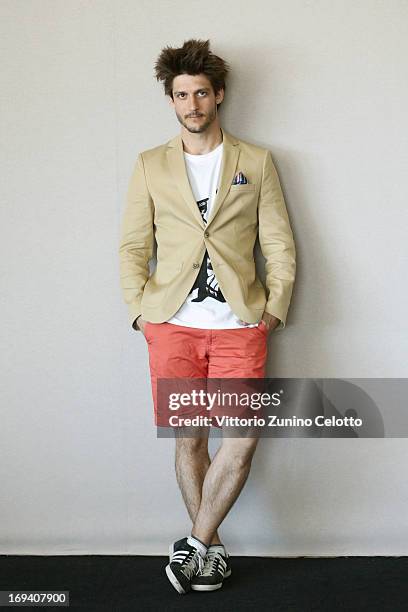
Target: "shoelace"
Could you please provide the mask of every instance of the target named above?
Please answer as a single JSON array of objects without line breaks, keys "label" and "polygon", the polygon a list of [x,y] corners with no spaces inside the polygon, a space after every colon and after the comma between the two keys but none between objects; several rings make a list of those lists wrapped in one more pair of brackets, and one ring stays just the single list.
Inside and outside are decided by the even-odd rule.
[{"label": "shoelace", "polygon": [[197,573],[201,573],[202,569],[204,565],[204,561],[202,557],[197,550],[191,550],[187,556],[181,563],[182,567],[180,568],[189,581]]},{"label": "shoelace", "polygon": [[218,570],[219,562],[219,558],[220,552],[209,549],[207,552],[204,564],[200,572],[200,575],[208,576],[214,574]]}]

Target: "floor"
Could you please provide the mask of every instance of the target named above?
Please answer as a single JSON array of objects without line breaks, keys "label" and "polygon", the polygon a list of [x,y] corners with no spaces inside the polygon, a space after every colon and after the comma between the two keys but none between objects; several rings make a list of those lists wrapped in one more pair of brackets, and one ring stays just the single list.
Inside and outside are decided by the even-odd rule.
[{"label": "floor", "polygon": [[[209,593],[192,592],[180,596],[170,584],[163,570],[168,558],[149,556],[14,556],[1,555],[0,560],[0,590],[69,591],[70,610],[109,611],[137,611],[222,610],[226,612],[267,610],[295,612],[346,610],[350,611],[395,612],[408,610],[408,557],[370,557],[308,558],[232,557],[232,576],[225,580],[222,590]],[[62,609],[56,606],[46,607],[51,610]]]}]

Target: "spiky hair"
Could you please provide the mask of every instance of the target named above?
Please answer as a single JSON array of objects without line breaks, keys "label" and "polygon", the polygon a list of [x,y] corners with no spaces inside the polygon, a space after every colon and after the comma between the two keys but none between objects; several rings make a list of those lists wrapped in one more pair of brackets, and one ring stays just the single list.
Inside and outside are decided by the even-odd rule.
[{"label": "spiky hair", "polygon": [[173,79],[180,74],[185,74],[194,75],[203,74],[208,78],[212,85],[214,92],[217,93],[222,87],[225,91],[225,80],[230,68],[227,62],[218,56],[212,53],[209,40],[190,39],[184,42],[183,46],[179,48],[175,48],[168,46],[163,48],[155,64],[155,74],[157,81],[163,82],[165,94],[172,97],[172,91]]}]

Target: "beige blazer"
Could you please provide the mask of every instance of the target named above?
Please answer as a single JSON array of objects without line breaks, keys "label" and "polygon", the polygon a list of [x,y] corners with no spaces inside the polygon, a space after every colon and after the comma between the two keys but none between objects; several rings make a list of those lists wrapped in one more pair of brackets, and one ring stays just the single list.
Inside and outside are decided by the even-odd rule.
[{"label": "beige blazer", "polygon": [[[258,322],[264,310],[282,320],[277,329],[285,327],[295,276],[295,245],[279,180],[270,152],[260,147],[235,138],[222,129],[223,141],[223,154],[218,191],[206,225],[202,218],[190,186],[184,160],[181,134],[164,144],[139,154],[130,180],[122,224],[119,250],[121,291],[128,306],[131,325],[141,313],[143,319],[156,323],[165,322],[181,307],[192,287],[207,249],[222,293],[233,311],[241,319],[250,323]],[[254,245],[258,234],[261,249],[266,261],[266,289],[257,277],[254,258]],[[154,251],[154,238],[157,243],[157,267],[149,277],[149,263]],[[242,171],[249,184],[232,185],[235,174]]]}]

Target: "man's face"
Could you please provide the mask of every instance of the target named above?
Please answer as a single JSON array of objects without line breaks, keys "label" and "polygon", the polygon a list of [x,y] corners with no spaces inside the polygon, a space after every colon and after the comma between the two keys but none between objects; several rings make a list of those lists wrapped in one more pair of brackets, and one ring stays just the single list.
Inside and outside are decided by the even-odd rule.
[{"label": "man's face", "polygon": [[196,75],[181,74],[174,78],[173,83],[173,101],[170,97],[170,103],[174,108],[179,122],[191,133],[204,133],[217,117],[217,104],[223,100],[224,92],[222,89],[215,95],[211,83],[204,74]]}]

